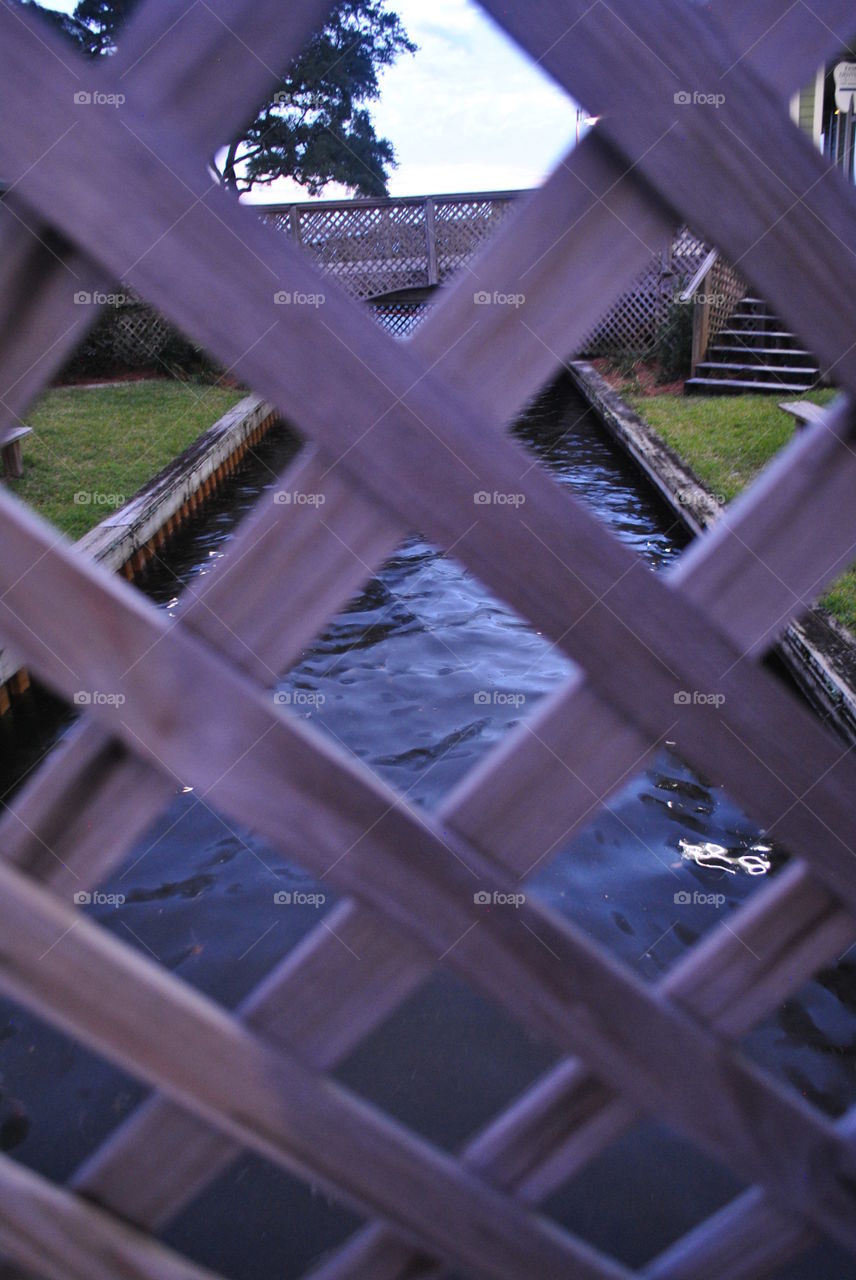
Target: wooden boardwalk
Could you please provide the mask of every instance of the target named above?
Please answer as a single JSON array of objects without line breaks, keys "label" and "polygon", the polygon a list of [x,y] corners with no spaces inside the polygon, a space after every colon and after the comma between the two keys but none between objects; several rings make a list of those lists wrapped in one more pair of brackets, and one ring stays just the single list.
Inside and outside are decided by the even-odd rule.
[{"label": "wooden boardwalk", "polygon": [[[270,87],[269,67],[287,62],[327,11],[321,0],[176,0],[170,7],[148,0],[135,11],[115,60],[86,68],[26,16],[0,5],[0,164],[11,185],[0,211],[2,428],[18,420],[90,323],[73,294],[123,278],[281,410],[308,442],[283,481],[325,503],[259,504],[177,623],[76,552],[6,493],[0,493],[0,632],[44,681],[69,699],[81,687],[111,691],[31,776],[0,822],[0,989],[151,1087],[152,1094],[62,1187],[0,1155],[0,1250],[18,1266],[57,1280],[200,1280],[212,1273],[169,1250],[154,1234],[245,1149],[323,1188],[362,1214],[367,1224],[313,1272],[315,1280],[457,1273],[503,1280],[627,1280],[629,1268],[543,1216],[537,1207],[647,1113],[732,1170],[747,1190],[645,1267],[646,1280],[761,1277],[825,1236],[856,1254],[855,1111],[834,1121],[748,1060],[739,1039],[856,939],[856,762],[761,664],[781,628],[852,559],[856,535],[856,315],[855,194],[790,124],[788,97],[851,34],[851,4],[687,3],[482,0],[485,8],[602,122],[533,195],[518,203],[406,345],[396,344],[338,289],[319,306],[277,305],[275,293],[323,294],[325,278],[301,251],[209,183],[206,158]],[[666,576],[655,576],[503,429],[685,222],[719,247],[834,372],[843,393]],[[576,671],[432,812],[420,809],[270,699],[269,687],[414,526],[454,556],[573,660]],[[480,893],[512,893],[669,739],[793,851],[792,864],[695,945],[659,984],[645,984],[532,893],[516,911],[484,910]],[[73,894],[99,883],[170,800],[181,783],[342,893],[340,904],[232,1013],[76,909]],[[329,1074],[441,965],[557,1050],[558,1064],[457,1153],[447,1154],[335,1083]],[[73,107],[82,84],[123,98],[122,108]],[[724,82],[721,108],[686,100]],[[473,504],[476,491],[515,495],[521,501]],[[679,1171],[661,1194],[681,1195]]]}]

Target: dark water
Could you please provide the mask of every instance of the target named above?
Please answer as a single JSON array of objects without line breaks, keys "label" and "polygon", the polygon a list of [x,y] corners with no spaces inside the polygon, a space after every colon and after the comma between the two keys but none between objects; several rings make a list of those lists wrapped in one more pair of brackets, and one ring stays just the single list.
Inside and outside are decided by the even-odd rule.
[{"label": "dark water", "polygon": [[[276,687],[283,701],[417,802],[432,807],[505,733],[566,677],[570,668],[555,647],[533,632],[456,563],[414,535]],[[647,980],[654,980],[785,863],[785,853],[767,840],[712,779],[700,779],[669,748],[548,865],[538,868],[526,890],[539,893]],[[331,909],[335,896],[188,792],[180,794],[102,890],[125,897],[121,905],[90,908],[103,925],[231,1007]],[[438,974],[339,1067],[338,1078],[444,1147],[453,1148],[549,1068],[556,1055],[448,975]],[[65,1178],[142,1096],[138,1085],[8,1004],[0,1011],[0,1144],[54,1178]],[[653,1121],[639,1124],[546,1207],[560,1222],[637,1266],[740,1190],[734,1179]],[[249,1157],[232,1167],[164,1233],[178,1247],[234,1278],[296,1275],[357,1223],[323,1195]],[[680,554],[686,535],[566,385],[543,397],[518,430],[549,468],[657,570]],[[856,1099],[856,983],[848,961],[810,986],[747,1040],[747,1050],[829,1114],[839,1114]],[[237,522],[294,452],[293,441],[281,434],[259,450],[259,460],[170,552],[169,562],[141,584],[170,613],[180,613],[180,589],[195,576],[216,571]],[[58,730],[55,711],[36,696],[18,713],[28,741],[5,767],[2,791],[43,752]],[[786,1273],[815,1280],[851,1274],[849,1262],[830,1246]],[[302,904],[277,904],[274,894],[305,894]]]}]

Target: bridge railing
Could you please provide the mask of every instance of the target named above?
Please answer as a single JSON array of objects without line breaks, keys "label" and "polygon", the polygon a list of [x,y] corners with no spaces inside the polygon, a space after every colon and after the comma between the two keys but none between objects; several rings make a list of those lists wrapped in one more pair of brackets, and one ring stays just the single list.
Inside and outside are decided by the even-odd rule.
[{"label": "bridge railing", "polygon": [[[423,291],[444,283],[466,264],[492,235],[514,204],[530,192],[522,190],[378,199],[356,199],[255,206],[260,216],[299,243],[325,272],[335,277],[348,292],[363,300],[383,301],[392,306],[412,306],[413,297],[424,297]],[[602,355],[650,350],[669,318],[676,294],[687,284],[708,254],[709,246],[685,227],[677,229],[671,246],[654,254],[636,282],[605,313],[581,346],[580,354]],[[410,333],[415,317],[408,313],[406,317],[392,316],[392,331]]]},{"label": "bridge railing", "polygon": [[516,200],[525,195],[527,191],[498,191],[404,198],[364,199],[258,206],[263,221],[271,222],[304,248],[324,270],[336,277],[351,294],[367,300],[411,290],[431,288],[446,281],[490,238]]}]

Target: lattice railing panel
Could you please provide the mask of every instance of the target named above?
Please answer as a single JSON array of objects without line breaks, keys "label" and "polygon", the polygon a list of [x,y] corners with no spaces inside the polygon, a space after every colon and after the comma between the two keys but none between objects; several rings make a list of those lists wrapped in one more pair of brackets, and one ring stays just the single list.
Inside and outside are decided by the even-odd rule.
[{"label": "lattice railing panel", "polygon": [[684,226],[676,234],[669,252],[654,252],[648,264],[629,290],[614,304],[586,338],[581,349],[583,353],[591,355],[640,355],[653,349],[666,324],[671,320],[676,296],[698,269],[708,252],[707,246]]},{"label": "lattice railing panel", "polygon": [[437,239],[437,259],[440,282],[445,282],[461,268],[496,231],[512,207],[511,200],[474,199],[469,201],[438,202],[435,216]]},{"label": "lattice railing panel", "polygon": [[334,276],[349,293],[360,298],[376,297],[413,288],[427,288],[447,279],[461,267],[496,229],[513,201],[511,193],[494,193],[478,197],[438,196],[421,199],[385,199],[374,203],[363,198],[352,202],[317,202],[287,206],[255,206],[262,219],[299,242],[321,269]]},{"label": "lattice railing panel", "polygon": [[737,271],[718,254],[704,282],[703,291],[710,300],[709,307],[708,346],[712,343],[727,325],[731,316],[747,289],[746,283]]},{"label": "lattice railing panel", "polygon": [[[91,112],[85,130],[67,127],[78,72],[59,47],[1,9],[6,95],[0,104],[2,162],[13,182],[4,242],[5,305],[22,313],[0,356],[5,413],[14,416],[49,373],[45,335],[61,355],[75,339],[73,302],[53,236],[31,242],[51,219],[77,248],[65,256],[93,279],[121,277],[280,407],[317,444],[298,459],[286,483],[326,497],[325,504],[261,505],[176,625],[81,559],[7,499],[0,500],[0,627],[35,670],[66,697],[84,681],[120,683],[123,710],[104,704],[39,771],[3,821],[0,986],[161,1091],[80,1171],[74,1185],[97,1196],[109,1213],[0,1159],[0,1248],[62,1280],[114,1276],[116,1266],[150,1278],[202,1274],[125,1224],[163,1222],[242,1146],[315,1180],[379,1221],[322,1269],[325,1276],[403,1276],[416,1248],[461,1270],[504,1277],[627,1276],[627,1270],[525,1208],[582,1166],[640,1112],[653,1111],[758,1187],[655,1264],[657,1275],[744,1275],[748,1232],[789,1218],[786,1244],[769,1233],[752,1243],[757,1274],[821,1230],[856,1252],[851,1116],[836,1126],[747,1063],[732,1041],[855,936],[856,885],[849,848],[856,779],[850,759],[757,661],[780,629],[853,556],[853,404],[844,399],[796,443],[665,579],[657,579],[498,431],[672,236],[676,209],[752,276],[796,330],[807,324],[842,386],[856,390],[856,360],[833,298],[852,297],[855,272],[839,245],[854,229],[854,202],[789,126],[786,97],[847,33],[848,8],[828,0],[819,23],[802,7],[755,6],[745,49],[728,0],[715,6],[736,42],[678,0],[655,0],[641,41],[633,4],[502,6],[497,18],[605,121],[487,246],[407,344],[396,344],[338,292],[313,311],[275,306],[274,290],[321,293],[324,279],[291,245],[206,186],[203,157],[262,89],[274,31],[283,57],[321,16],[321,6],[277,7],[271,0],[183,7],[169,65],[148,54],[163,21],[149,0],[129,32],[124,64],[98,69],[107,90],[122,71],[159,120]],[[414,524],[453,553],[580,664],[578,674],[465,780],[437,813],[420,812],[274,706],[263,690]],[[658,988],[645,987],[534,899],[510,916],[476,911],[472,882],[511,891],[668,736],[804,858],[696,947]],[[279,850],[354,896],[283,964],[234,1019],[69,907],[69,880],[101,876],[163,802],[177,777],[268,837]],[[454,1160],[329,1083],[325,1075],[441,962],[566,1053],[573,1055]],[[686,87],[717,71],[730,77],[725,109],[686,115]],[[740,148],[774,154],[800,200],[735,153]],[[675,703],[675,687],[722,691],[718,709]],[[477,306],[473,290],[526,297],[525,308]],[[474,509],[474,490],[519,493],[521,502]],[[211,72],[230,69],[236,91],[210,100]],[[793,273],[792,245],[801,245],[806,275]]]},{"label": "lattice railing panel", "polygon": [[372,306],[372,314],[383,329],[393,336],[401,338],[409,337],[426,317],[430,303],[380,303]]}]

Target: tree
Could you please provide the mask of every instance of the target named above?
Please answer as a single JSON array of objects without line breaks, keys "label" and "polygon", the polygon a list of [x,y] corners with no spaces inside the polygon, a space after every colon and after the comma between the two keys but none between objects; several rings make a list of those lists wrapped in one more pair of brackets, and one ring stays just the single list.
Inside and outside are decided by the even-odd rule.
[{"label": "tree", "polygon": [[127,20],[136,5],[137,0],[78,0],[73,16],[82,31],[80,42],[85,52],[92,57],[106,56],[115,52],[115,37]]},{"label": "tree", "polygon": [[20,6],[73,42],[81,48],[85,47],[87,33],[80,23],[73,16],[54,10],[43,7],[33,0],[17,0]]},{"label": "tree", "polygon": [[[226,187],[241,193],[284,176],[291,177],[316,196],[327,182],[337,182],[362,195],[384,195],[395,159],[391,142],[377,136],[367,105],[379,97],[379,73],[403,53],[416,51],[397,14],[386,8],[386,0],[339,0],[323,29],[319,30],[283,75],[272,96],[251,121],[220,149],[211,166]],[[92,57],[108,56],[115,51],[117,34],[138,0],[79,0],[71,19],[41,8],[42,13]],[[32,10],[39,10],[37,3],[26,4]]]},{"label": "tree", "polygon": [[391,65],[401,53],[415,51],[397,15],[385,9],[384,0],[340,0],[324,28],[315,35],[285,74],[274,97],[228,147],[219,170],[225,185],[242,192],[284,175],[291,176],[315,196],[327,182],[335,181],[366,195],[385,195],[390,168],[394,165],[394,153],[389,140],[378,138],[365,104],[379,97],[379,69]]}]

